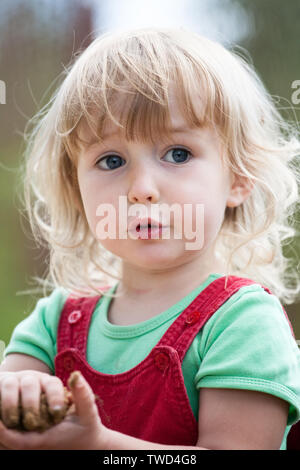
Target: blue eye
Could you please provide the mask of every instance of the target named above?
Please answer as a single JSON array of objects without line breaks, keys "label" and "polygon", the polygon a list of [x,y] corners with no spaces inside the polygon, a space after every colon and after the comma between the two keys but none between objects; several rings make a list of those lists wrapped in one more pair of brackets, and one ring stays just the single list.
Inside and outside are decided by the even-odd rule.
[{"label": "blue eye", "polygon": [[[106,170],[112,170],[118,168],[123,165],[119,165],[120,161],[123,160],[122,158],[117,155],[109,155],[100,159],[96,164],[98,167],[99,165],[101,169]],[[100,166],[100,162],[106,162],[106,165],[109,167],[107,168],[102,168],[104,167]]]},{"label": "blue eye", "polygon": [[[108,155],[103,157],[96,162],[96,166],[100,167],[103,170],[107,171],[116,169],[122,166],[126,163],[124,159],[117,155]],[[185,163],[191,154],[189,151],[183,148],[178,147],[169,150],[165,155],[165,157],[170,154],[174,162],[175,159],[175,163]],[[105,165],[106,167],[102,166]]]},{"label": "blue eye", "polygon": [[174,159],[176,163],[184,163],[188,157],[188,156],[192,154],[187,150],[183,148],[177,147],[179,148],[174,148],[169,150],[166,154],[166,155],[171,154],[172,158]]}]

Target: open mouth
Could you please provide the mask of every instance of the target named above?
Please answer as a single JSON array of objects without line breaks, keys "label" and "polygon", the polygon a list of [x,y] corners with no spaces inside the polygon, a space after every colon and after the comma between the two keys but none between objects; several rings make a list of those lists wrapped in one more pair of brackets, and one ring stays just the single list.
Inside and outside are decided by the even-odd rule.
[{"label": "open mouth", "polygon": [[137,233],[139,239],[149,239],[154,238],[156,239],[161,237],[164,228],[162,224],[157,220],[151,219],[149,216],[144,218],[137,218],[133,220],[129,223],[129,232]]},{"label": "open mouth", "polygon": [[155,225],[149,224],[145,225],[141,225],[139,224],[136,229],[136,231],[138,234],[138,238],[145,239],[156,239],[161,237],[162,233],[162,226]]},{"label": "open mouth", "polygon": [[139,224],[137,226],[136,231],[139,232],[142,230],[146,230],[146,229],[150,230],[157,229],[161,228],[161,225],[156,225],[149,223],[147,225],[143,225]]}]

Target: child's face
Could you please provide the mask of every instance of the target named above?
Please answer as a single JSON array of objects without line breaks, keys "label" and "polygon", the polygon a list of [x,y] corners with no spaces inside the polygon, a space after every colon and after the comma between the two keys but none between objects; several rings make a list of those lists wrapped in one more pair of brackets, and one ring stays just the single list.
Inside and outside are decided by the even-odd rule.
[{"label": "child's face", "polygon": [[[116,239],[99,240],[101,244],[108,250],[127,262],[145,269],[161,269],[179,265],[195,257],[206,260],[214,260],[213,245],[222,225],[226,205],[233,205],[232,178],[228,169],[223,167],[221,157],[221,145],[215,130],[208,128],[203,129],[189,129],[173,132],[171,140],[157,141],[155,145],[150,143],[127,141],[121,132],[104,139],[104,143],[94,144],[80,153],[77,171],[80,191],[88,223],[93,234],[97,239],[97,225],[101,219],[97,213],[97,208],[103,204],[111,204],[116,210]],[[119,195],[127,202],[127,211],[132,205],[140,204],[148,210],[149,217],[152,204],[180,205],[184,215],[184,204],[192,206],[193,230],[203,230],[204,239],[201,249],[186,249],[186,243],[194,241],[186,237],[183,225],[181,239],[175,239],[172,235],[176,221],[172,215],[170,221],[170,239],[135,239],[128,236],[126,239],[118,239],[119,223]],[[173,128],[186,128],[186,123],[174,104],[171,114]],[[203,204],[204,214],[201,226],[197,228],[195,215],[197,204]],[[115,124],[105,127],[105,134],[119,131]],[[129,223],[134,217],[126,217]]]}]

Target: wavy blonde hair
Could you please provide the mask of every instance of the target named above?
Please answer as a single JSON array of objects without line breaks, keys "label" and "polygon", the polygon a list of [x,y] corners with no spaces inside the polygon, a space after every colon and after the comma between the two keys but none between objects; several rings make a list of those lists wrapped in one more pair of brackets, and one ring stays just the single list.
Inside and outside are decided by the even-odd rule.
[{"label": "wavy blonde hair", "polygon": [[[145,28],[119,33],[106,33],[96,38],[91,44],[66,70],[64,79],[50,101],[29,123],[34,129],[26,134],[28,144],[24,162],[24,203],[36,241],[49,248],[49,267],[44,279],[35,278],[46,289],[60,286],[79,295],[94,295],[102,292],[102,287],[121,278],[122,260],[105,250],[92,234],[87,223],[78,185],[76,170],[78,154],[85,142],[81,138],[80,130],[83,123],[88,125],[96,139],[101,140],[103,127],[109,118],[123,128],[128,139],[154,140],[168,133],[170,86],[174,87],[179,106],[188,124],[192,127],[214,125],[223,141],[227,163],[234,174],[247,178],[254,184],[251,194],[239,207],[226,208],[222,227],[216,241],[216,250],[226,263],[227,274],[248,277],[268,287],[283,303],[288,304],[297,300],[300,289],[298,278],[298,259],[284,257],[283,249],[296,235],[294,215],[297,211],[299,175],[295,159],[300,154],[300,144],[296,128],[283,119],[254,69],[240,54],[202,36],[182,29]],[[196,107],[193,97],[195,91],[200,95],[203,106]],[[119,102],[125,103],[117,119],[115,111]]]}]

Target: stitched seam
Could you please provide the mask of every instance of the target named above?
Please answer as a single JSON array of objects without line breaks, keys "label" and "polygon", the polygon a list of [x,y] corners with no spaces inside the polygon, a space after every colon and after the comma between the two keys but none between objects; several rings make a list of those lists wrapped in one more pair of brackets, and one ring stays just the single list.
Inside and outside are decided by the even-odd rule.
[{"label": "stitched seam", "polygon": [[275,383],[265,379],[247,377],[225,376],[227,377],[219,376],[214,376],[212,377],[205,377],[199,381],[197,385],[196,384],[197,389],[201,389],[203,386],[203,384],[211,386],[211,382],[212,383],[223,385],[234,384],[246,385],[251,386],[264,386],[265,389],[271,390],[275,392],[281,392],[285,395],[289,397],[294,403],[297,403],[297,406],[300,407],[300,402],[299,397],[286,387],[279,383],[275,382]]},{"label": "stitched seam", "polygon": [[[234,300],[232,305],[247,291],[241,292],[242,289],[251,287],[258,284],[251,283],[253,284],[245,285],[241,286],[238,290],[230,295],[214,312],[205,322],[200,329],[197,325],[193,328],[194,332],[193,335],[193,339],[190,343],[188,347],[189,347],[196,336],[205,326],[214,315],[218,311],[230,301],[233,297],[237,295],[237,298]],[[186,336],[192,333],[185,330],[174,346],[178,352],[181,362],[188,348],[185,347],[186,341]],[[208,305],[210,310],[210,302],[209,304],[210,299],[208,298],[201,310],[203,310],[205,317],[207,314],[207,307]],[[216,298],[216,303],[222,295],[222,293]],[[227,308],[229,308],[228,306],[227,304]]]}]

